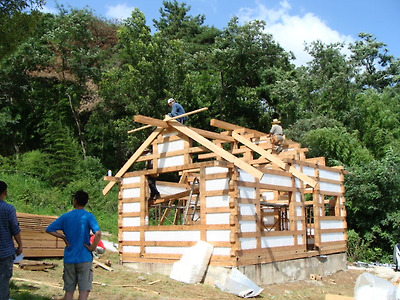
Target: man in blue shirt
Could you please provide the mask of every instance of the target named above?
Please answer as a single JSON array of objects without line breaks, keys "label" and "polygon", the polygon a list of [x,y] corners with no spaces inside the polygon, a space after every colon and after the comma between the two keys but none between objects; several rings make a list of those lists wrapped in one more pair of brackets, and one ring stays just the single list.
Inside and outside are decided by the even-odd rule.
[{"label": "man in blue shirt", "polygon": [[[168,99],[168,105],[171,106],[171,113],[167,114],[171,117],[179,116],[180,115],[185,114],[185,111],[182,106],[178,103],[172,98]],[[185,115],[184,117],[176,119],[179,122],[183,124],[187,121],[187,117]]]},{"label": "man in blue shirt", "polygon": [[[92,266],[92,252],[96,249],[101,237],[101,232],[95,217],[84,209],[89,197],[87,193],[83,191],[77,191],[74,196],[73,205],[75,209],[69,212],[64,214],[54,221],[46,228],[46,232],[56,237],[63,239],[66,245],[64,252],[64,274],[63,276],[65,293],[64,300],[72,300],[76,286],[78,284],[79,292],[79,300],[87,299],[92,288],[93,273]],[[95,234],[94,242],[90,245],[90,230]],[[59,229],[63,233],[58,232]]]},{"label": "man in blue shirt", "polygon": [[[4,181],[0,181],[0,300],[9,299],[9,283],[12,276],[13,268],[13,261],[16,253],[18,256],[23,251],[19,225],[17,220],[16,211],[14,207],[4,201],[7,195],[7,185]],[[13,236],[19,247],[15,250]]]}]

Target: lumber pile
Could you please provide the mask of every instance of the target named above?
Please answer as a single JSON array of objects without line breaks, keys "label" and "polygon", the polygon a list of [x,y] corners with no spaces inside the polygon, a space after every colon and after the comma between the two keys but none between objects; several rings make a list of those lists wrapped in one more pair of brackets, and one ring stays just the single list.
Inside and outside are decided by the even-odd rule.
[{"label": "lumber pile", "polygon": [[52,236],[44,231],[50,223],[54,221],[57,217],[22,213],[17,213],[17,217],[19,222],[24,250],[23,251],[25,257],[62,257],[65,245],[65,243],[60,239]]}]

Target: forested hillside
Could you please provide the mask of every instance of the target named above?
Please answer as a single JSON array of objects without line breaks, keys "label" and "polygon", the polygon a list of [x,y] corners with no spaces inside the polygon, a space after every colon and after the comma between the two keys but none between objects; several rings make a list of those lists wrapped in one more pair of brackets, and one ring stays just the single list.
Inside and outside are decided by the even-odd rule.
[{"label": "forested hillside", "polygon": [[101,192],[105,184],[102,179],[110,168],[115,174],[150,132],[144,130],[128,135],[126,131],[142,125],[133,123],[133,116],[137,114],[161,118],[170,110],[165,100],[174,96],[188,111],[207,106],[209,111],[188,118],[191,126],[209,129],[209,120],[214,118],[268,132],[272,118],[281,118],[286,135],[309,149],[310,156],[325,156],[329,165],[343,165],[349,171],[346,182],[350,254],[353,259],[375,260],[388,258],[394,243],[400,243],[400,60],[390,55],[390,50],[370,33],[361,33],[354,45],[324,44],[317,41],[305,47],[313,59],[306,66],[296,67],[293,63],[293,54],[284,49],[266,32],[262,20],[241,25],[235,17],[222,29],[204,25],[205,15],[191,15],[187,4],[165,0],[158,19],[152,21],[156,30],[152,32],[140,10],[133,11],[131,17],[120,23],[98,18],[92,11],[61,8],[57,15],[41,13],[34,9],[43,2],[18,0],[16,6],[0,4],[0,31],[2,38],[0,51],[0,178],[9,184],[9,201],[21,212],[61,214],[71,207],[71,194],[79,188],[90,193],[90,207],[105,230],[117,233],[117,190],[104,197]]}]

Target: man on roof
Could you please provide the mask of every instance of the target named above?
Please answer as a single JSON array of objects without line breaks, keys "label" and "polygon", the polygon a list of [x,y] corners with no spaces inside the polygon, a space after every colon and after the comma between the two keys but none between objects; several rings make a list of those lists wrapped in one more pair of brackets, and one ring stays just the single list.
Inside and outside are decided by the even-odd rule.
[{"label": "man on roof", "polygon": [[283,130],[281,126],[278,124],[282,123],[277,119],[273,119],[272,124],[272,126],[270,130],[269,136],[271,136],[271,141],[274,146],[273,149],[275,152],[279,154],[283,149],[281,145],[284,139],[283,134]]},{"label": "man on roof", "polygon": [[[178,103],[172,98],[171,98],[167,100],[168,104],[171,108],[171,113],[167,114],[171,117],[175,117],[186,113],[182,106]],[[184,117],[176,119],[179,122],[183,124],[187,121],[187,117],[185,115]]]}]

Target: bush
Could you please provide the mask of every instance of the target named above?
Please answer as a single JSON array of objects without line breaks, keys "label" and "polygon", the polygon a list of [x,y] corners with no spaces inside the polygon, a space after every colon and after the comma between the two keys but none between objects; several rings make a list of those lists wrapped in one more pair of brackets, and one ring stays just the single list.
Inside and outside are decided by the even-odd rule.
[{"label": "bush", "polygon": [[377,247],[372,248],[373,237],[362,238],[358,233],[353,230],[347,230],[348,240],[348,251],[347,249],[348,260],[352,262],[359,261],[367,262],[386,261],[388,260],[388,257],[384,257],[382,249]]}]

